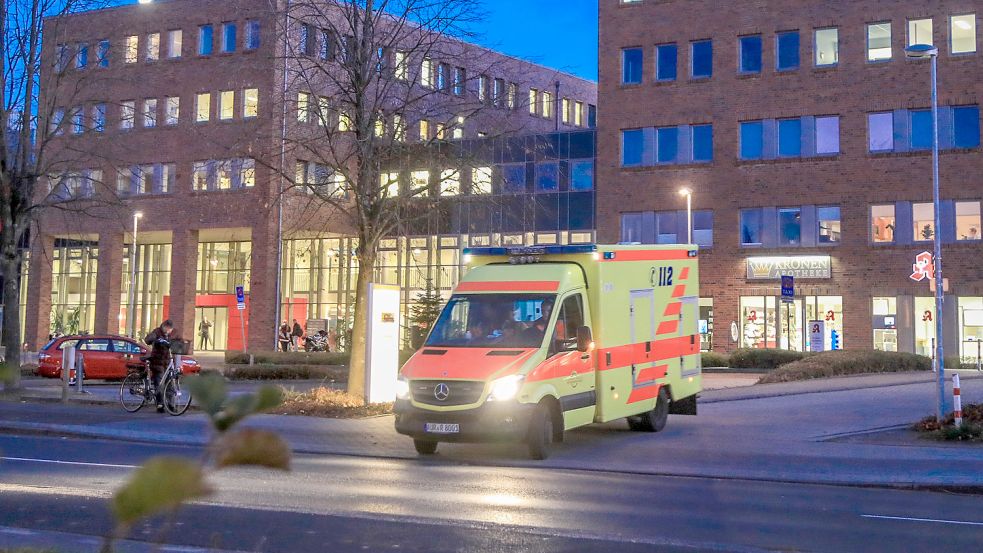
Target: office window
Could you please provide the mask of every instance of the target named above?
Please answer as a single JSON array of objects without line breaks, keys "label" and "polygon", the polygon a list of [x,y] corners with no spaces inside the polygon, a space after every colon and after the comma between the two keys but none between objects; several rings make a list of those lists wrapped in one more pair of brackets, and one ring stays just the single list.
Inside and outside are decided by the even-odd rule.
[{"label": "office window", "polygon": [[121,102],[120,113],[120,129],[132,129],[135,121],[135,101],[131,100]]},{"label": "office window", "polygon": [[492,167],[476,167],[472,169],[472,181],[471,194],[492,194]]},{"label": "office window", "polygon": [[252,118],[258,116],[258,106],[259,102],[258,89],[254,88],[250,88],[243,91],[243,118]]},{"label": "office window", "polygon": [[693,241],[698,245],[706,247],[712,247],[713,243],[713,214],[712,210],[695,210],[693,213]]},{"label": "office window", "polygon": [[763,156],[763,125],[761,121],[750,121],[740,123],[740,155],[741,159],[750,160],[761,159]]},{"label": "office window", "polygon": [[230,190],[233,186],[233,160],[214,160],[213,164],[216,176],[215,188],[218,190]]},{"label": "office window", "polygon": [[438,188],[440,196],[455,196],[461,193],[460,176],[460,172],[455,169],[446,169],[440,172],[440,180]]},{"label": "office window", "polygon": [[146,42],[145,49],[146,47],[145,57],[146,61],[151,62],[158,61],[160,56],[160,33],[151,33],[146,36]]},{"label": "office window", "polygon": [[464,93],[464,89],[466,78],[466,72],[464,68],[459,67],[454,69],[453,78],[453,94],[461,97]]},{"label": "office window", "polygon": [[465,128],[466,120],[464,116],[458,116],[455,121],[452,136],[455,139],[463,139],[464,137]]},{"label": "office window", "polygon": [[246,31],[245,42],[244,48],[247,50],[254,50],[259,48],[260,44],[260,22],[257,20],[248,20],[245,27]]},{"label": "office window", "polygon": [[676,44],[665,44],[656,47],[656,77],[658,81],[671,81],[676,80],[677,76],[678,58],[678,49]]},{"label": "office window", "polygon": [[393,136],[396,141],[405,141],[406,135],[405,123],[402,115],[398,114],[393,114]]},{"label": "office window", "polygon": [[421,64],[420,81],[421,86],[428,88],[433,88],[433,62],[428,58],[424,58]]},{"label": "office window", "polygon": [[627,167],[638,166],[642,165],[643,160],[644,140],[644,134],[642,129],[622,130],[622,166]]},{"label": "office window", "polygon": [[198,93],[196,96],[196,122],[202,123],[210,121],[211,93]]},{"label": "office window", "polygon": [[403,51],[396,51],[394,54],[394,77],[399,80],[404,81],[408,80],[409,76],[408,71],[408,60],[407,53]]},{"label": "office window", "polygon": [[193,162],[192,171],[192,179],[193,189],[197,191],[207,190],[209,187],[210,173],[209,166],[209,162],[204,161]]},{"label": "office window", "polygon": [[85,129],[84,124],[84,112],[83,107],[79,106],[72,109],[72,133],[77,135],[83,133]]},{"label": "office window", "polygon": [[712,45],[712,41],[708,40],[691,42],[691,76],[694,78],[710,78],[712,75],[712,64],[713,58]]},{"label": "office window", "polygon": [[819,244],[829,244],[841,242],[841,229],[840,208],[837,206],[817,207],[818,237]]},{"label": "office window", "polygon": [[981,205],[979,201],[964,201],[955,203],[956,221],[956,236],[958,241],[977,241],[981,239]]},{"label": "office window", "polygon": [[339,132],[347,132],[351,130],[352,125],[352,121],[351,116],[347,113],[342,111],[338,113],[339,119],[338,128]]},{"label": "office window", "polygon": [[138,45],[139,41],[138,36],[126,36],[124,40],[125,49],[124,56],[124,62],[128,64],[132,64],[137,62],[139,58],[139,50]]},{"label": "office window", "polygon": [[183,33],[181,29],[168,31],[168,58],[174,59],[182,57],[183,37]]},{"label": "office window", "polygon": [[330,111],[330,101],[328,97],[316,97],[312,96],[312,98],[317,98],[316,114],[316,118],[319,126],[329,126],[331,118]]},{"label": "office window", "polygon": [[506,104],[509,110],[514,110],[517,106],[518,84],[510,82],[508,85],[507,98]]},{"label": "office window", "polygon": [[56,48],[55,71],[58,73],[62,73],[70,62],[71,55],[69,46],[64,44],[58,44]]},{"label": "office window", "polygon": [[234,118],[234,103],[235,95],[234,91],[221,91],[219,98],[219,106],[218,108],[220,120],[229,120]]},{"label": "office window", "polygon": [[300,33],[298,49],[301,54],[307,56],[314,56],[317,48],[317,38],[315,28],[309,24],[301,24],[300,29]]},{"label": "office window", "polygon": [[419,121],[419,137],[420,141],[426,142],[430,139],[430,135],[429,122],[428,120],[423,119]]},{"label": "office window", "polygon": [[252,158],[246,158],[238,160],[239,166],[238,174],[239,180],[238,186],[242,188],[251,188],[255,186],[255,160]]},{"label": "office window", "polygon": [[660,128],[656,130],[657,136],[657,163],[672,163],[677,159],[678,145],[678,127],[668,127],[666,128]]},{"label": "office window", "polygon": [[693,162],[709,162],[713,160],[713,134],[712,125],[697,125],[692,127],[693,147],[692,156]]},{"label": "office window", "polygon": [[532,115],[537,115],[538,99],[539,95],[537,90],[531,88],[529,92],[529,113]]},{"label": "office window", "polygon": [[584,106],[583,102],[576,102],[574,106],[574,125],[578,127],[582,127],[584,123]]},{"label": "office window", "polygon": [[180,109],[180,97],[166,97],[166,102],[165,125],[175,125],[179,123]]},{"label": "office window", "polygon": [[570,178],[570,191],[586,191],[593,190],[594,186],[594,160],[571,160],[569,164]]},{"label": "office window", "polygon": [[478,88],[477,93],[479,102],[486,103],[488,100],[488,85],[489,83],[487,75],[480,75],[478,79]]},{"label": "office window", "polygon": [[655,230],[656,234],[655,241],[656,244],[675,244],[679,242],[677,234],[678,225],[677,216],[677,212],[673,211],[668,211],[664,212],[655,212]]},{"label": "office window", "polygon": [[911,145],[912,149],[929,149],[932,147],[933,137],[932,115],[930,110],[913,110],[909,112],[910,116],[910,127]]},{"label": "office window", "polygon": [[63,134],[64,129],[62,127],[63,121],[64,123],[65,112],[64,108],[58,108],[53,111],[51,120],[50,125],[50,132],[55,135],[59,135]]},{"label": "office window", "polygon": [[741,245],[758,245],[762,244],[763,224],[762,210],[759,208],[743,209],[740,211]]},{"label": "office window", "polygon": [[908,20],[908,33],[906,46],[910,46],[918,44],[924,44],[933,45],[933,19],[920,19],[918,20]]},{"label": "office window", "polygon": [[235,52],[237,40],[237,27],[235,23],[222,23],[222,52],[227,53]]},{"label": "office window", "polygon": [[83,70],[87,67],[88,63],[88,44],[82,43],[77,46],[76,58],[75,62],[76,69]]},{"label": "office window", "polygon": [[975,14],[952,16],[950,19],[950,50],[952,54],[975,53],[977,49],[976,28],[977,27]]},{"label": "office window", "polygon": [[740,61],[739,71],[742,73],[760,73],[762,66],[762,38],[759,34],[754,36],[739,37]]},{"label": "office window", "polygon": [[535,188],[537,192],[551,192],[559,190],[559,164],[556,162],[542,162],[535,165]]},{"label": "office window", "polygon": [[895,240],[896,218],[895,213],[895,205],[891,204],[885,205],[877,205],[871,206],[871,241],[875,243],[893,243]]},{"label": "office window", "polygon": [[796,118],[792,119],[783,119],[778,121],[778,155],[781,157],[797,157],[801,156],[801,119]]},{"label": "office window", "polygon": [[502,99],[505,92],[505,81],[499,78],[495,78],[492,83],[492,102],[495,107],[502,107]]},{"label": "office window", "polygon": [[199,27],[199,35],[198,54],[202,56],[211,55],[213,52],[213,27],[210,25],[204,25]]},{"label": "office window", "polygon": [[540,95],[542,103],[542,108],[541,112],[544,118],[553,118],[554,102],[553,93],[543,91]]},{"label": "office window", "polygon": [[827,29],[817,29],[815,32],[815,64],[817,67],[834,65],[838,64],[838,28],[829,28]]},{"label": "office window", "polygon": [[109,60],[110,42],[107,40],[103,40],[99,42],[97,53],[97,62],[99,67],[104,68],[109,67]]},{"label": "office window", "polygon": [[310,120],[311,104],[310,106],[311,94],[304,92],[299,92],[297,99],[297,118],[298,122],[306,123]]},{"label": "office window", "polygon": [[448,65],[444,63],[437,63],[436,88],[442,92],[446,92],[449,90],[450,76],[450,69]]},{"label": "office window", "polygon": [[877,61],[889,60],[892,58],[891,31],[891,22],[882,22],[878,23],[868,24],[866,28],[867,32],[867,60],[872,62]]},{"label": "office window", "polygon": [[915,241],[929,241],[934,239],[935,231],[934,204],[930,203],[912,203],[912,210],[913,234]]},{"label": "office window", "polygon": [[952,108],[953,118],[953,124],[954,146],[958,148],[977,148],[980,144],[980,114],[978,106],[960,106]]},{"label": "office window", "polygon": [[570,124],[570,119],[571,103],[568,98],[563,98],[561,101],[561,110],[560,114],[561,116],[561,120],[563,124]]},{"label": "office window", "polygon": [[640,48],[626,48],[622,50],[622,84],[641,84],[643,77],[643,50]]},{"label": "office window", "polygon": [[93,124],[93,130],[97,132],[102,132],[105,130],[106,110],[106,104],[99,103],[93,106],[92,118]]},{"label": "office window", "polygon": [[869,140],[869,152],[877,152],[892,151],[894,148],[894,132],[893,113],[889,112],[882,112],[868,114]]},{"label": "office window", "polygon": [[839,116],[815,117],[816,147],[816,153],[821,155],[840,154],[840,145]]},{"label": "office window", "polygon": [[143,126],[148,128],[157,127],[157,99],[152,98],[144,100],[143,117]]},{"label": "office window", "polygon": [[778,211],[778,220],[779,244],[783,246],[798,246],[801,242],[801,208],[780,208]]},{"label": "office window", "polygon": [[777,51],[777,62],[776,66],[778,71],[786,71],[798,69],[800,66],[800,36],[798,31],[778,33],[776,41]]}]

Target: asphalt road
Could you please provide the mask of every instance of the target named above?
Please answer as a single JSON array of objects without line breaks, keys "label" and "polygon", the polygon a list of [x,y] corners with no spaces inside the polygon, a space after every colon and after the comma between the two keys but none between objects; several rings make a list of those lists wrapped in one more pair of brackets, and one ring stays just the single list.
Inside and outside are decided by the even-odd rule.
[{"label": "asphalt road", "polygon": [[[957,552],[979,551],[983,540],[983,497],[924,492],[696,478],[682,478],[520,467],[487,467],[435,458],[423,461],[390,460],[339,456],[297,456],[290,474],[249,469],[223,472],[211,478],[219,492],[207,501],[183,510],[165,540],[177,546],[243,551],[335,552],[376,551],[445,552],[540,551],[544,552],[739,551],[826,551]],[[197,449],[34,436],[0,436],[0,546],[19,544],[61,531],[60,551],[82,551],[64,540],[91,540],[109,529],[106,498],[142,460],[157,454],[200,456]],[[160,522],[134,529],[134,539],[151,540],[160,533]]]}]

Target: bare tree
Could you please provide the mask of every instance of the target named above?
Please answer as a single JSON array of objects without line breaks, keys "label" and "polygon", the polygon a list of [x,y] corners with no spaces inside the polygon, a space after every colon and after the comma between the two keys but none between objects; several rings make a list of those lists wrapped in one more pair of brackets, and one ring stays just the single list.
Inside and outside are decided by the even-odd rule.
[{"label": "bare tree", "polygon": [[[398,231],[411,219],[429,216],[442,195],[462,193],[468,187],[475,193],[491,193],[491,173],[463,174],[458,170],[415,171],[422,167],[460,167],[462,143],[449,141],[464,137],[464,126],[488,136],[518,131],[521,102],[513,82],[489,77],[515,74],[520,64],[464,42],[471,35],[470,26],[482,18],[480,0],[319,0],[291,2],[285,18],[284,128],[281,170],[289,184],[280,199],[309,229],[348,233],[357,238],[356,256],[359,264],[349,349],[351,356],[348,392],[364,396],[368,287],[376,272],[380,241]],[[455,159],[456,164],[442,163],[441,158]],[[321,229],[309,228],[319,222]]]},{"label": "bare tree", "polygon": [[[0,180],[0,272],[3,276],[3,343],[8,364],[19,367],[21,347],[19,270],[25,259],[23,246],[30,231],[43,212],[57,210],[84,215],[105,205],[101,170],[67,172],[72,168],[78,169],[80,163],[93,163],[91,158],[58,140],[73,125],[79,125],[84,118],[76,118],[74,110],[87,85],[84,78],[65,76],[66,67],[80,54],[65,47],[57,46],[52,67],[44,67],[42,59],[42,39],[47,38],[48,48],[54,48],[62,31],[60,17],[103,6],[103,0],[3,0],[0,4]],[[20,380],[13,380],[7,387],[18,388]],[[42,189],[42,183],[50,183],[50,188]],[[49,179],[52,174],[62,178]]]}]

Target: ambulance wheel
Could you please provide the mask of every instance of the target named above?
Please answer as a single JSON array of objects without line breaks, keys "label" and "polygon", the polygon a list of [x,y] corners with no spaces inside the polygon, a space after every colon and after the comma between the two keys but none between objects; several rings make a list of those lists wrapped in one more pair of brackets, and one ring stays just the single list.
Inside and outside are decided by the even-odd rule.
[{"label": "ambulance wheel", "polygon": [[536,460],[544,460],[549,456],[554,434],[552,417],[548,406],[544,404],[540,404],[534,412],[530,422],[530,426],[526,441],[531,459]]},{"label": "ambulance wheel", "polygon": [[655,408],[652,410],[637,416],[627,418],[629,428],[633,431],[658,432],[664,429],[667,423],[669,411],[669,405],[670,401],[666,388],[662,387],[659,392]]},{"label": "ambulance wheel", "polygon": [[434,441],[425,440],[419,439],[414,439],[414,446],[418,454],[423,455],[432,455],[436,453],[438,446],[438,442]]}]

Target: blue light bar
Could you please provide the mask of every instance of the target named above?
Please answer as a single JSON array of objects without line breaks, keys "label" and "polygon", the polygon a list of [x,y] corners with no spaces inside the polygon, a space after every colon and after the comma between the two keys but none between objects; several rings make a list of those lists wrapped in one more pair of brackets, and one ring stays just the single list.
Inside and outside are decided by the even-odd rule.
[{"label": "blue light bar", "polygon": [[474,256],[484,256],[547,255],[580,254],[587,254],[597,252],[597,246],[593,244],[586,244],[584,245],[567,245],[535,246],[493,247],[469,248],[464,249],[464,254]]}]

